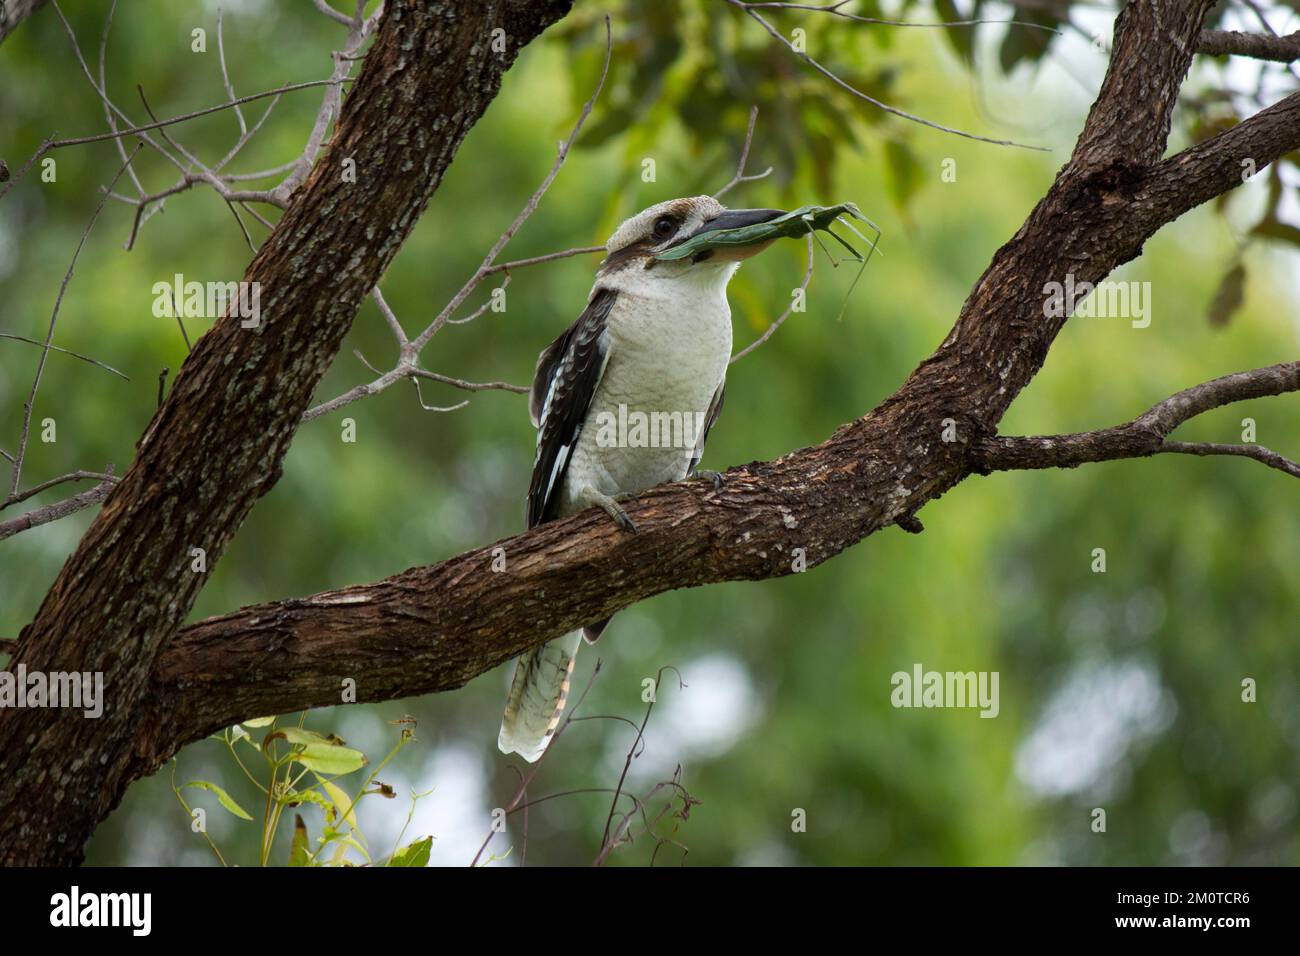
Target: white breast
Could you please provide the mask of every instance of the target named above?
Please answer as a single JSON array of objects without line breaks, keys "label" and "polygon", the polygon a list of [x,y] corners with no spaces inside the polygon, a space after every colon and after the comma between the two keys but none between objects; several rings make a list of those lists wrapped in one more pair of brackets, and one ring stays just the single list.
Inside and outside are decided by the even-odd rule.
[{"label": "white breast", "polygon": [[631,493],[685,477],[698,431],[702,428],[715,391],[724,379],[732,345],[730,311],[724,289],[737,264],[723,263],[695,268],[685,275],[657,280],[650,274],[622,284],[609,320],[610,357],[567,471],[562,509],[565,514],[583,507],[573,500],[586,483],[606,494]]}]

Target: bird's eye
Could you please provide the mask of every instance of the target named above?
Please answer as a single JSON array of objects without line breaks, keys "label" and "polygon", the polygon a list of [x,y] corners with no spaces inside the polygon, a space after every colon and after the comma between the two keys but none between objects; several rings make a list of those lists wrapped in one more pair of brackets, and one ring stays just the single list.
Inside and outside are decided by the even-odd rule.
[{"label": "bird's eye", "polygon": [[669,216],[665,216],[658,219],[654,225],[654,232],[656,236],[662,239],[667,238],[673,234],[677,226],[676,220]]}]

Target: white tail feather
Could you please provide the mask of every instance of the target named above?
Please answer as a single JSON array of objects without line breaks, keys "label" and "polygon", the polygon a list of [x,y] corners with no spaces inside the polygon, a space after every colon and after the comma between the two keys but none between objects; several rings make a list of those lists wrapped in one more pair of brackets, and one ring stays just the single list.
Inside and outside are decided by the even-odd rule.
[{"label": "white tail feather", "polygon": [[575,631],[520,656],[517,661],[498,739],[499,750],[504,753],[517,753],[528,762],[535,762],[546,749],[562,717],[568,694],[577,651],[582,641],[582,631]]}]

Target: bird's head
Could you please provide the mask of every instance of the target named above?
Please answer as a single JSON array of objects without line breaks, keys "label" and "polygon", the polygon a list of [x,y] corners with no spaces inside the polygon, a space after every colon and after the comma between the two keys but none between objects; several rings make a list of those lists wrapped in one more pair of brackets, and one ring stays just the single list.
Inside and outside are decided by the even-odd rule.
[{"label": "bird's head", "polygon": [[704,233],[757,225],[785,215],[780,209],[728,209],[711,196],[699,196],[670,200],[651,206],[625,221],[613,234],[606,245],[607,255],[600,267],[598,278],[606,286],[642,286],[662,280],[696,279],[710,284],[720,281],[724,286],[741,262],[766,248],[775,237],[751,244],[708,249],[676,260],[658,260],[657,256]]}]

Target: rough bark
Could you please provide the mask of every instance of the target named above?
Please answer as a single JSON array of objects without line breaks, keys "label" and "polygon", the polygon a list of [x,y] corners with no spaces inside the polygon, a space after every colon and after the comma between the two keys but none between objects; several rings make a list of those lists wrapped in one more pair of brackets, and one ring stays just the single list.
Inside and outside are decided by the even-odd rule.
[{"label": "rough bark", "polygon": [[1221,30],[1208,30],[1202,32],[1197,45],[1198,52],[1220,56],[1237,55],[1264,60],[1287,63],[1300,58],[1300,30],[1284,36]]},{"label": "rough bark", "polygon": [[106,479],[92,488],[55,503],[30,511],[17,517],[0,522],[0,541],[26,530],[60,519],[92,505],[103,501],[112,489],[114,482]]},{"label": "rough bark", "polygon": [[[338,130],[324,155],[246,271],[244,281],[261,283],[262,320],[259,329],[243,329],[238,318],[223,318],[198,342],[139,444],[138,454],[61,572],[20,642],[15,661],[33,671],[103,671],[108,702],[101,720],[85,720],[78,711],[17,709],[0,713],[0,863],[67,863],[79,860],[85,840],[132,780],[156,766],[160,739],[174,733],[139,706],[156,659],[189,611],[206,575],[191,570],[193,548],[203,548],[210,569],[254,504],[277,481],[283,457],[306,408],[361,304],[413,227],[464,137],[496,94],[502,76],[524,45],[569,10],[569,0],[460,0],[441,3],[389,0],[383,22],[343,109]],[[491,30],[505,30],[505,51],[494,51]],[[355,183],[341,176],[345,158],[355,160]]]},{"label": "rough bark", "polygon": [[1259,445],[1194,445],[1166,440],[1173,430],[1191,418],[1213,408],[1230,403],[1300,391],[1300,362],[1290,362],[1245,372],[1235,373],[1189,388],[1153,406],[1146,413],[1122,425],[1089,432],[1047,436],[998,436],[981,441],[973,450],[973,457],[985,471],[1054,468],[1071,468],[1086,463],[1143,457],[1165,452],[1196,454],[1234,454],[1253,458],[1300,478],[1300,467]]}]

